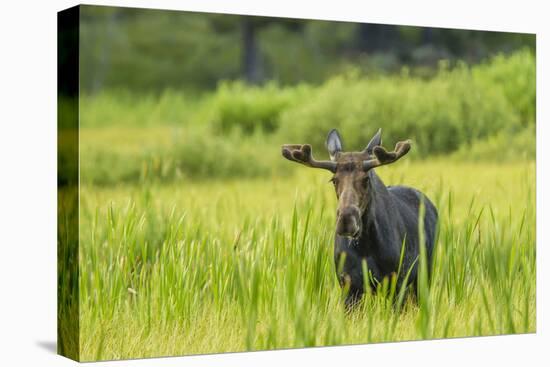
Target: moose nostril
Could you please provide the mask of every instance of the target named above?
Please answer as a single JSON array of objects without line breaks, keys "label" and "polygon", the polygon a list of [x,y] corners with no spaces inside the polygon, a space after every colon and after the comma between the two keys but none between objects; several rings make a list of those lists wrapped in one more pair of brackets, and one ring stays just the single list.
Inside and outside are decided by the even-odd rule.
[{"label": "moose nostril", "polygon": [[351,234],[354,234],[357,230],[357,222],[354,216],[347,219],[347,232]]},{"label": "moose nostril", "polygon": [[340,214],[337,221],[337,234],[345,236],[355,236],[360,230],[360,210],[352,206],[344,208],[339,212]]},{"label": "moose nostril", "polygon": [[355,206],[350,206],[341,210],[340,215],[342,217],[354,218],[354,219],[358,220],[360,217],[360,209]]}]

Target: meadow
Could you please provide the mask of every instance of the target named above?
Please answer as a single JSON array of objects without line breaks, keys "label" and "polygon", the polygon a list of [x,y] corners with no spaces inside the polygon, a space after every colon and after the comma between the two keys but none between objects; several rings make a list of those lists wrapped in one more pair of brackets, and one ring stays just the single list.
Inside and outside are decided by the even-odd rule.
[{"label": "meadow", "polygon": [[[68,330],[60,330],[59,348],[73,351],[84,361],[366,343],[536,332],[536,260],[534,56],[525,50],[507,57],[501,56],[476,66],[442,64],[438,72],[428,79],[412,75],[406,68],[399,75],[364,77],[352,71],[317,85],[282,86],[275,84],[248,86],[238,82],[220,84],[213,93],[193,96],[177,90],[154,95],[135,95],[122,91],[108,91],[80,98],[80,208],[62,206],[66,188],[61,188],[59,220],[60,315],[78,320],[78,339]],[[346,315],[334,268],[333,247],[336,200],[329,173],[298,167],[280,156],[282,143],[312,143],[316,158],[327,157],[322,142],[332,126],[341,130],[345,150],[361,150],[378,127],[383,127],[383,144],[391,149],[397,140],[413,139],[411,154],[394,164],[376,169],[386,185],[404,184],[423,190],[439,209],[439,236],[429,281],[426,266],[420,265],[418,296],[397,287],[394,278],[385,280],[377,294],[368,294],[355,312]],[[78,273],[73,267],[71,251],[78,251]],[[80,218],[76,232],[70,229],[73,218]],[[72,148],[60,146],[60,157]],[[61,158],[60,181],[65,172]],[[78,298],[76,312],[72,297]]]},{"label": "meadow", "polygon": [[[425,284],[417,303],[397,288],[390,296],[368,295],[358,311],[346,317],[342,302],[342,292],[336,280],[332,241],[336,199],[326,173],[308,171],[277,179],[261,179],[105,188],[83,187],[81,194],[80,303],[81,360],[111,359],[363,343],[530,332],[535,332],[535,212],[534,163],[501,165],[484,163],[448,165],[443,161],[429,163],[405,163],[381,169],[380,174],[387,184],[405,183],[422,189],[435,201],[440,213],[440,235],[430,284]],[[404,308],[396,310],[392,298],[403,297]]]}]

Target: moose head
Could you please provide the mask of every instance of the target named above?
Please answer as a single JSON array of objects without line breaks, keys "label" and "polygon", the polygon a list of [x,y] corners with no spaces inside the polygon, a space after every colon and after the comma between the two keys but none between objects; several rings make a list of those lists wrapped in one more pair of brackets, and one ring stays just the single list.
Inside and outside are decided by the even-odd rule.
[{"label": "moose head", "polygon": [[311,144],[288,144],[282,146],[282,155],[289,160],[315,168],[321,168],[331,171],[334,175],[331,180],[334,185],[338,201],[336,232],[340,236],[357,238],[361,234],[363,222],[362,218],[369,205],[370,199],[375,194],[376,188],[374,184],[370,182],[372,178],[371,172],[373,168],[395,162],[409,151],[411,146],[410,140],[398,142],[395,147],[394,151],[388,151],[381,146],[381,129],[376,133],[367,145],[365,149],[359,152],[344,152],[342,140],[337,130],[333,129],[329,132],[326,142],[326,146],[330,156],[330,160],[317,160],[313,158]]}]

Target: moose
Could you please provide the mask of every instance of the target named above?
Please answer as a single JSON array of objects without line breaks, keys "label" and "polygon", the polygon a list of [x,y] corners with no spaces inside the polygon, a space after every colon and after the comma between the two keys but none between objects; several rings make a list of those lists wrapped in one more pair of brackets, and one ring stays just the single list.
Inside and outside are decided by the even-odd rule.
[{"label": "moose", "polygon": [[[348,289],[345,301],[346,309],[350,310],[361,300],[365,288],[374,291],[385,277],[391,277],[392,273],[399,274],[397,281],[398,286],[412,284],[416,289],[418,266],[418,258],[420,253],[419,224],[420,206],[424,206],[423,227],[427,261],[431,264],[438,218],[438,213],[433,203],[421,192],[413,188],[404,186],[386,186],[375,172],[374,168],[395,162],[408,153],[411,147],[410,140],[398,142],[391,153],[382,147],[381,128],[373,137],[364,150],[357,152],[344,152],[341,138],[337,130],[333,129],[329,133],[325,143],[331,160],[317,160],[313,157],[311,144],[286,144],[282,146],[282,155],[287,159],[309,167],[326,169],[334,174],[330,181],[333,183],[338,201],[338,207],[336,213],[336,227],[334,255],[337,275],[341,287]],[[364,278],[362,262],[365,262],[372,276]],[[367,287],[363,285],[364,279],[369,279]],[[399,266],[406,271],[398,272]]]}]

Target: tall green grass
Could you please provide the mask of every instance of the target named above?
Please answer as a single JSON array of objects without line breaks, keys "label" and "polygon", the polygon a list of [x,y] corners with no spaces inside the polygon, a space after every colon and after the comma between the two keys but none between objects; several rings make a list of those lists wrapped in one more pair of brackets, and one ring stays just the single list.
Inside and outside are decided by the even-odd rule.
[{"label": "tall green grass", "polygon": [[452,165],[436,160],[430,163],[406,161],[377,171],[387,184],[405,183],[421,189],[435,202],[440,214],[440,231],[431,276],[428,282],[426,264],[421,258],[419,292],[416,303],[410,292],[395,288],[395,279],[385,279],[378,294],[368,294],[355,312],[346,316],[333,258],[333,230],[336,201],[326,173],[305,169],[293,176],[258,179],[192,182],[164,185],[152,183],[135,186],[100,187],[85,185],[81,189],[80,270],[81,359],[85,360],[125,358],[361,343],[530,332],[535,331],[535,226],[534,163],[518,164],[465,163]]}]

